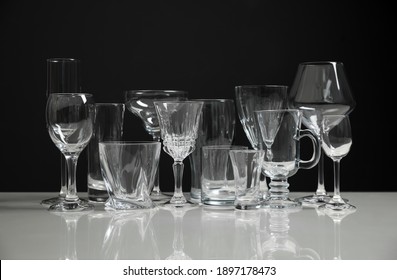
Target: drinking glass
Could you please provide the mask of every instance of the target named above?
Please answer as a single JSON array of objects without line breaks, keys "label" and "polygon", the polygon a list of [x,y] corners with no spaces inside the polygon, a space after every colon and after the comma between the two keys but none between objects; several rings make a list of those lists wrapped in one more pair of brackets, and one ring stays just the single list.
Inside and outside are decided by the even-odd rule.
[{"label": "drinking glass", "polygon": [[203,102],[199,101],[155,101],[154,103],[159,120],[161,135],[163,142],[163,150],[174,159],[173,167],[175,186],[174,195],[168,203],[178,206],[185,206],[189,205],[182,191],[182,186],[183,170],[184,166],[183,161],[195,148],[195,141],[197,137],[199,121],[203,105]]},{"label": "drinking glass", "polygon": [[344,115],[323,115],[323,137],[322,146],[325,154],[333,160],[334,170],[334,193],[332,198],[326,203],[318,207],[320,210],[325,208],[327,209],[338,210],[355,209],[355,206],[348,203],[340,196],[340,160],[349,153],[352,143],[351,125],[350,124],[349,117]]},{"label": "drinking glass", "polygon": [[47,102],[46,112],[47,128],[51,139],[65,157],[67,166],[67,189],[65,198],[57,203],[50,206],[49,210],[61,212],[91,210],[93,209],[93,205],[80,199],[77,194],[76,185],[76,169],[78,158],[81,152],[88,144],[92,136],[93,132],[94,103],[92,94],[82,93],[54,93],[49,95]]},{"label": "drinking glass", "polygon": [[[261,143],[266,143],[266,146],[263,166],[266,176],[270,177],[271,181],[270,183],[269,198],[263,202],[263,207],[277,208],[279,209],[301,207],[301,202],[291,200],[288,197],[289,189],[288,178],[292,176],[301,168],[307,169],[311,168],[317,164],[320,156],[320,148],[319,143],[315,135],[309,130],[301,130],[301,111],[294,109],[284,110],[267,110],[255,111],[262,138]],[[314,149],[312,158],[306,161],[300,159],[300,139],[305,136],[309,137],[312,140]]]},{"label": "drinking glass", "polygon": [[[47,84],[46,97],[53,93],[76,93],[81,92],[81,77],[80,60],[72,58],[50,58],[46,60],[47,68]],[[61,188],[58,196],[41,201],[41,205],[52,205],[64,199],[66,195],[67,189],[67,173],[66,162],[64,157],[62,153],[60,154],[61,158],[60,162],[61,164]]]},{"label": "drinking glass", "polygon": [[[289,94],[289,107],[301,110],[303,114],[302,123],[309,129],[313,131],[318,138],[321,146],[322,140],[322,115],[339,114],[348,115],[354,108],[356,104],[350,89],[348,81],[345,72],[343,63],[339,62],[325,61],[319,62],[307,62],[299,64],[296,76]],[[331,198],[327,194],[324,182],[324,156],[322,150],[318,167],[318,180],[316,192],[312,195],[300,198],[298,200],[308,204],[317,205],[328,201]]]},{"label": "drinking glass", "polygon": [[194,150],[189,157],[191,169],[192,169],[191,176],[191,188],[190,195],[192,199],[201,200],[201,193],[202,185],[201,187],[202,164],[202,146],[223,145],[231,145],[234,137],[235,127],[235,105],[233,99],[196,99],[193,101],[200,101],[204,102],[201,118],[200,119],[198,136],[196,140],[196,145]]},{"label": "drinking glass", "polygon": [[[161,142],[160,127],[159,122],[153,101],[158,100],[175,100],[173,101],[187,100],[188,93],[187,91],[171,90],[127,90],[125,93],[125,100],[127,109],[142,120],[145,129],[152,137],[154,141]],[[153,201],[158,201],[170,198],[161,192],[159,184],[159,169],[157,169],[154,186],[150,196]]]},{"label": "drinking glass", "polygon": [[[263,110],[269,110],[286,109],[288,102],[288,94],[287,96],[288,87],[283,85],[244,85],[235,87],[235,94],[237,110],[239,118],[245,133],[253,149],[257,150],[260,149],[261,142],[260,130],[256,122],[254,111]],[[265,177],[264,176],[264,170],[262,170],[261,183],[261,194],[263,198],[266,198],[268,194],[268,190]]]}]

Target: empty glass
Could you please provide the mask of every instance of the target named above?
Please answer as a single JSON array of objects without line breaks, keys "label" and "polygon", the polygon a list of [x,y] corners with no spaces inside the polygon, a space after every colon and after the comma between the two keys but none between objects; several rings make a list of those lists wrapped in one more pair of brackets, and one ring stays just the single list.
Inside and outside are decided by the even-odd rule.
[{"label": "empty glass", "polygon": [[182,186],[183,170],[184,166],[183,161],[195,148],[195,141],[197,137],[199,121],[203,104],[203,102],[195,101],[155,101],[154,103],[159,120],[160,125],[161,137],[163,141],[163,150],[174,159],[173,170],[174,174],[175,188],[173,196],[169,203],[178,206],[188,206],[187,201],[182,191]]},{"label": "empty glass", "polygon": [[[81,75],[80,60],[72,58],[51,58],[46,60],[47,68],[47,89],[46,93],[47,99],[50,94],[55,93],[77,93],[81,92]],[[66,162],[64,157],[61,152],[61,158],[60,162],[61,168],[61,188],[58,196],[41,201],[41,205],[52,205],[59,202],[65,198],[67,190],[67,171]]]},{"label": "empty glass", "polygon": [[235,199],[234,204],[236,209],[245,210],[260,208],[261,204],[260,187],[260,178],[264,155],[264,150],[230,150],[229,153],[233,168],[235,188]]},{"label": "empty glass", "polygon": [[202,158],[202,147],[212,145],[231,145],[234,137],[235,125],[235,107],[234,100],[230,99],[196,99],[193,101],[201,101],[204,103],[200,120],[198,135],[195,149],[189,157],[191,169],[191,187],[190,196],[194,199],[201,200],[201,190]]},{"label": "empty glass", "polygon": [[[345,72],[343,63],[339,62],[325,61],[319,62],[307,62],[299,64],[296,76],[289,94],[289,107],[302,110],[303,116],[302,120],[304,125],[315,133],[319,140],[321,146],[322,138],[322,115],[339,114],[348,115],[354,108],[356,103],[351,92]],[[324,170],[323,151],[321,151],[321,155],[318,167],[318,180],[316,192],[312,195],[300,198],[298,199],[302,202],[315,205],[323,203],[329,200],[324,183]]]},{"label": "empty glass", "polygon": [[355,207],[344,200],[340,195],[340,160],[349,153],[352,143],[351,125],[350,124],[349,117],[344,115],[323,115],[323,139],[322,143],[325,154],[333,160],[334,170],[334,193],[332,198],[326,203],[318,208],[321,209],[325,208],[327,209],[338,210],[355,209]]},{"label": "empty glass", "polygon": [[155,206],[149,195],[154,185],[154,178],[158,167],[161,148],[161,143],[157,142],[110,141],[108,142],[99,142],[99,151],[102,174],[109,196],[109,200],[104,205],[110,209],[119,210],[142,209],[154,208]]},{"label": "empty glass", "polygon": [[[287,96],[288,87],[283,85],[244,85],[235,87],[235,94],[237,110],[239,118],[245,133],[252,146],[252,148],[256,150],[260,149],[261,141],[260,131],[256,123],[256,119],[254,111],[275,109],[286,109],[288,101]],[[266,198],[268,191],[266,180],[262,175],[261,182],[261,188],[262,196]],[[262,171],[263,175],[264,171]]]},{"label": "empty glass", "polygon": [[108,195],[105,184],[102,178],[99,155],[99,142],[108,141],[121,141],[123,133],[123,126],[125,107],[124,103],[95,103],[95,110],[94,134],[87,148],[88,170],[87,180],[88,194],[88,200],[96,202],[104,202],[108,199]]},{"label": "empty glass", "polygon": [[[288,110],[264,110],[255,112],[263,141],[260,142],[266,143],[266,147],[262,148],[266,151],[263,164],[266,176],[270,177],[271,181],[270,183],[269,198],[263,202],[264,207],[279,208],[290,208],[301,207],[301,203],[288,198],[289,189],[288,178],[292,176],[301,168],[307,169],[311,168],[317,164],[320,156],[320,148],[318,140],[310,130],[300,130],[301,120],[301,111],[293,109]],[[313,155],[311,159],[307,161],[300,159],[300,138],[307,136],[312,140],[314,147]]]},{"label": "empty glass", "polygon": [[[181,100],[187,100],[188,95],[188,91],[170,90],[127,90],[125,93],[125,103],[128,110],[142,120],[146,131],[152,136],[154,141],[161,141],[160,128],[159,122],[153,101],[158,100],[172,100],[176,101]],[[160,189],[159,182],[159,170],[158,170],[155,178],[154,187],[150,195],[153,201],[158,201],[170,198],[163,194]]]},{"label": "empty glass", "polygon": [[202,146],[202,166],[201,181],[202,187],[201,202],[206,205],[223,206],[233,206],[235,201],[236,193],[235,176],[234,178],[232,163],[229,155],[229,151],[234,150],[246,150],[249,148],[245,146],[227,145],[216,145],[212,146]]},{"label": "empty glass", "polygon": [[81,152],[88,144],[92,136],[93,132],[94,102],[92,94],[80,93],[54,93],[49,95],[47,102],[46,113],[47,127],[50,137],[59,150],[62,152],[66,160],[68,170],[67,190],[65,198],[57,203],[50,206],[49,210],[62,212],[65,211],[71,211],[92,210],[94,206],[84,201],[80,200],[77,194],[76,185],[76,167],[79,156]]}]

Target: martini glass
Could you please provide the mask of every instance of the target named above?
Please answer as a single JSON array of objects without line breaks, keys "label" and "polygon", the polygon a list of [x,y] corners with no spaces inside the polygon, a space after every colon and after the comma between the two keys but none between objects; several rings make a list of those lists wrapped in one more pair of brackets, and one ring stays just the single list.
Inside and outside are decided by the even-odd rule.
[{"label": "martini glass", "polygon": [[[356,103],[353,97],[345,72],[344,66],[342,62],[322,61],[318,62],[307,62],[299,64],[297,73],[289,94],[289,107],[302,110],[302,123],[315,134],[322,146],[322,119],[324,115],[348,115],[355,107]],[[318,166],[318,179],[317,188],[314,194],[305,197],[299,198],[297,200],[309,205],[317,206],[325,202],[329,201],[331,197],[327,194],[324,182],[324,153],[322,149],[320,159]]]},{"label": "martini glass", "polygon": [[[187,91],[167,90],[129,90],[125,92],[125,100],[127,109],[142,120],[145,129],[152,137],[154,141],[161,142],[160,127],[159,122],[153,101],[158,100],[163,100],[165,101],[172,100],[176,101],[181,100],[187,100],[188,93]],[[161,201],[170,198],[161,192],[159,184],[159,168],[157,170],[153,189],[149,197],[154,201]]]}]

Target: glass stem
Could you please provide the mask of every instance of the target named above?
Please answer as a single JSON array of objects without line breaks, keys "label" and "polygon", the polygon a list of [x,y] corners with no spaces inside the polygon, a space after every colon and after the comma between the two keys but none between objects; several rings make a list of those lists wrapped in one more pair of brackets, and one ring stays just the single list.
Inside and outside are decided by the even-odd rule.
[{"label": "glass stem", "polygon": [[59,195],[59,197],[65,198],[67,191],[67,166],[66,162],[65,157],[62,153],[60,153],[61,157],[60,164],[61,162],[61,189]]},{"label": "glass stem", "polygon": [[68,178],[67,191],[65,199],[68,202],[75,202],[79,199],[77,195],[76,180],[76,169],[78,157],[79,156],[74,154],[72,155],[65,155],[66,162],[67,166],[67,172]]},{"label": "glass stem", "polygon": [[334,169],[334,191],[333,200],[339,202],[343,202],[341,197],[340,194],[340,159],[338,159],[333,161]]},{"label": "glass stem", "polygon": [[186,203],[186,200],[183,194],[182,187],[182,183],[183,175],[184,165],[182,161],[175,161],[173,164],[173,171],[174,175],[175,187],[173,198],[172,197],[171,203]]},{"label": "glass stem", "polygon": [[318,163],[318,184],[316,192],[316,195],[324,196],[327,195],[325,188],[324,181],[324,153],[322,148],[321,147],[321,152],[320,159]]},{"label": "glass stem", "polygon": [[[161,191],[159,185],[159,174],[160,164],[159,164],[155,174],[154,182],[154,186],[152,192],[152,193],[156,195],[160,195],[161,193]],[[158,135],[152,135],[154,141],[161,142],[161,137]]]}]

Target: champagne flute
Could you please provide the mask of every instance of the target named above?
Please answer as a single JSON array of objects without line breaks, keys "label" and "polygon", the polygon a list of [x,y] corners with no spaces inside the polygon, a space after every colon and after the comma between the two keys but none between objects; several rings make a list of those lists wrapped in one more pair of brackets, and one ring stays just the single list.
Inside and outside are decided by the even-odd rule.
[{"label": "champagne flute", "polygon": [[188,206],[192,202],[188,202],[183,194],[182,189],[183,170],[184,166],[183,161],[187,156],[193,152],[195,148],[195,144],[198,134],[198,127],[203,105],[203,101],[155,101],[154,103],[159,120],[160,125],[161,137],[163,141],[163,150],[174,159],[173,170],[175,183],[173,196],[167,204],[179,207]]},{"label": "champagne flute", "polygon": [[[47,89],[46,93],[47,99],[50,94],[56,93],[60,93],[81,92],[80,60],[72,58],[50,58],[46,60],[47,64]],[[41,203],[43,205],[52,205],[59,202],[65,198],[67,190],[67,171],[65,159],[61,152],[61,188],[58,196],[51,198],[42,200]]]},{"label": "champagne flute", "polygon": [[[171,90],[127,90],[125,93],[126,106],[129,111],[141,119],[143,122],[145,130],[151,135],[154,141],[161,141],[159,122],[153,102],[156,100],[187,100],[188,93],[187,91]],[[150,194],[150,198],[154,201],[161,201],[170,198],[161,192],[159,184],[159,168],[157,170],[153,189]]]},{"label": "champagne flute", "polygon": [[82,150],[88,145],[93,133],[93,125],[94,103],[92,94],[84,93],[54,93],[48,96],[46,112],[47,127],[50,137],[56,146],[62,153],[65,157],[67,166],[67,186],[66,195],[64,199],[50,206],[49,210],[59,212],[91,210],[95,207],[86,201],[80,200],[77,194],[76,183],[76,169],[78,158]]},{"label": "champagne flute", "polygon": [[349,153],[352,143],[351,125],[350,124],[349,117],[344,115],[325,115],[323,118],[323,141],[322,143],[325,154],[333,160],[334,170],[334,193],[332,198],[326,203],[320,206],[319,210],[327,209],[340,210],[355,209],[355,206],[348,203],[340,196],[340,160]]},{"label": "champagne flute", "polygon": [[[315,62],[307,62],[299,64],[297,72],[289,94],[289,107],[302,110],[302,123],[309,129],[315,133],[321,145],[322,141],[322,119],[323,115],[347,115],[354,109],[356,104],[347,79],[343,63],[330,61],[319,61]],[[314,194],[296,199],[309,205],[318,205],[328,201],[331,197],[327,194],[324,182],[324,155],[322,149],[320,159],[318,166],[318,177],[317,188]]]}]

